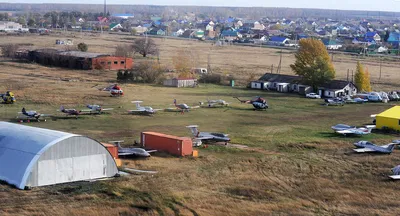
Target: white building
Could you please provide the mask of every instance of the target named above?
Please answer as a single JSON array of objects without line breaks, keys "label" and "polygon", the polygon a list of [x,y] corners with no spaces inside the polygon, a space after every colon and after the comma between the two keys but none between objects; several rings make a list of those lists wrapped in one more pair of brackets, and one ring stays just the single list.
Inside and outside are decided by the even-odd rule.
[{"label": "white building", "polygon": [[21,24],[13,22],[7,21],[0,21],[0,32],[14,32],[19,31],[23,28]]},{"label": "white building", "polygon": [[106,148],[98,142],[89,138],[83,136],[57,131],[26,126],[4,122],[0,122],[0,179],[21,189],[28,187],[32,187],[79,181],[89,180],[116,176],[118,172],[116,164],[113,158]]}]

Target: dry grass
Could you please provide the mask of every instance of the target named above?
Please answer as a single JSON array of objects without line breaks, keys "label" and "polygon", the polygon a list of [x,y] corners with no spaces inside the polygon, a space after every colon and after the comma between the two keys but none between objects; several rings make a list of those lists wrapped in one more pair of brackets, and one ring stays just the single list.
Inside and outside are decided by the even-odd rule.
[{"label": "dry grass", "polygon": [[[200,148],[200,158],[176,158],[161,154],[146,160],[124,160],[124,166],[159,171],[156,175],[134,175],[93,183],[79,183],[36,188],[30,191],[21,191],[4,184],[0,185],[0,215],[397,215],[400,204],[396,193],[400,188],[398,183],[386,180],[391,168],[400,163],[397,150],[391,155],[358,155],[351,153],[351,143],[358,139],[332,136],[329,130],[330,125],[342,122],[358,125],[368,123],[370,114],[382,111],[393,104],[375,104],[334,107],[319,106],[318,101],[304,99],[294,95],[254,91],[209,85],[194,89],[180,89],[131,84],[122,84],[126,96],[121,98],[110,98],[107,93],[94,90],[93,85],[106,85],[116,77],[116,72],[101,72],[79,71],[45,67],[38,65],[4,61],[0,62],[0,92],[10,89],[15,92],[18,102],[14,105],[0,107],[0,120],[10,121],[22,107],[52,114],[62,104],[78,108],[88,103],[98,103],[114,107],[114,113],[102,116],[88,116],[81,120],[63,119],[32,125],[86,135],[102,141],[124,139],[131,143],[138,138],[140,131],[151,130],[182,136],[190,135],[183,126],[190,124],[199,124],[202,129],[230,133],[234,143],[248,145],[249,149],[234,149],[219,147]],[[173,99],[190,104],[209,98],[220,98],[234,103],[232,96],[250,97],[256,94],[266,97],[271,106],[267,112],[253,112],[245,105],[233,103],[231,109],[200,109],[184,115],[161,113],[155,117],[131,116],[125,114],[125,110],[133,107],[130,100],[141,100],[155,108],[163,108],[171,104]],[[277,62],[278,55],[275,50],[243,47],[213,47],[212,65],[235,75],[244,77],[253,72],[259,75],[265,71],[269,64]],[[199,62],[206,62],[208,49],[212,46],[206,43],[169,40],[156,40],[161,46],[161,60],[164,65],[172,64],[169,55],[182,47],[194,48],[199,52]],[[113,52],[112,47],[125,41],[117,36],[104,36],[104,38],[85,38],[84,42],[89,44],[89,51]],[[38,46],[52,46],[56,37],[32,37],[32,43]],[[391,135],[374,134],[363,138],[382,144],[397,137]],[[394,68],[389,68],[390,78],[384,78],[389,85],[399,79]],[[341,62],[335,62],[336,68],[354,64],[354,58]],[[13,38],[14,42],[22,43],[26,38]],[[290,60],[285,60],[283,64],[288,65]],[[290,73],[283,66],[283,71]]]}]

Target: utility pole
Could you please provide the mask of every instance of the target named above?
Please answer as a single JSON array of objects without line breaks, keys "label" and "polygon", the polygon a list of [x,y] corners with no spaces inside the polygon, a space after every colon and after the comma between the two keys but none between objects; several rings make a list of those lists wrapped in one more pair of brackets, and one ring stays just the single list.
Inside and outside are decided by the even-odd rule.
[{"label": "utility pole", "polygon": [[354,79],[353,71],[352,69],[351,81],[352,80],[351,82],[354,82],[353,77]]},{"label": "utility pole", "polygon": [[272,63],[271,68],[271,74],[273,74],[273,70],[274,66]]},{"label": "utility pole", "polygon": [[380,56],[380,67],[379,80],[381,79],[382,67],[382,56]]},{"label": "utility pole", "polygon": [[280,73],[281,69],[282,55],[282,50],[281,48],[280,54],[280,58],[279,63],[277,69],[277,73],[281,74]]},{"label": "utility pole", "polygon": [[349,68],[347,71],[347,81],[349,81]]}]

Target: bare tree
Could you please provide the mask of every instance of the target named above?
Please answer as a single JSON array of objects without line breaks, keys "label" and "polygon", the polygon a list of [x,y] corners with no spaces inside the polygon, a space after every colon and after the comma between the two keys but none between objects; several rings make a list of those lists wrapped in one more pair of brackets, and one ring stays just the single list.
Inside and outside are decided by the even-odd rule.
[{"label": "bare tree", "polygon": [[115,52],[115,56],[124,57],[131,57],[133,53],[131,48],[128,46],[122,44],[117,46]]},{"label": "bare tree", "polygon": [[142,38],[135,40],[133,45],[132,46],[134,53],[138,53],[145,57],[148,55],[157,55],[159,51],[158,48],[158,47],[152,39],[148,38]]}]

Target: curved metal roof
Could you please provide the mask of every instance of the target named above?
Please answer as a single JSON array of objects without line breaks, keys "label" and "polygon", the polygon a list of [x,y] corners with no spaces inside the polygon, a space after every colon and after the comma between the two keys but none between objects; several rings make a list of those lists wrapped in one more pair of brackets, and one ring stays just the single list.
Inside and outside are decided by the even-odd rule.
[{"label": "curved metal roof", "polygon": [[58,131],[33,127],[26,126],[19,124],[4,122],[0,122],[0,165],[0,179],[16,186],[21,189],[24,189],[26,181],[33,166],[39,158],[42,153],[55,144],[61,141],[77,135]]}]

